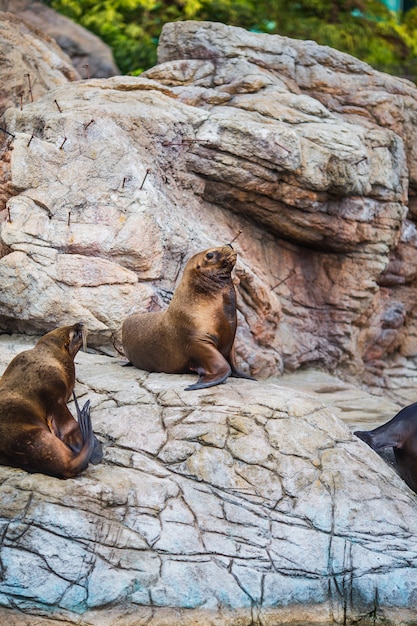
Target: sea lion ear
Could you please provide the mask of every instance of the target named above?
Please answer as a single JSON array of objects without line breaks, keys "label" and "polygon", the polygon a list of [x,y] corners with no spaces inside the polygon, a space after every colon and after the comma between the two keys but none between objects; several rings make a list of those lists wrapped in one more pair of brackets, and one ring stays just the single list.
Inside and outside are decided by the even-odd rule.
[{"label": "sea lion ear", "polygon": [[77,333],[73,330],[70,330],[69,335],[68,333],[68,338],[65,342],[65,347],[68,349],[74,338],[76,334]]}]

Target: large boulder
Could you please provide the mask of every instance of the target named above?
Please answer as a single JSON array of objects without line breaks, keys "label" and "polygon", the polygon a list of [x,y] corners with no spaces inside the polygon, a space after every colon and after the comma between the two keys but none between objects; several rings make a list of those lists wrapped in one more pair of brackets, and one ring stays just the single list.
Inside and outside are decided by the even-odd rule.
[{"label": "large boulder", "polygon": [[[11,626],[48,626],[57,620],[65,626],[164,625],[271,625],[279,623],[383,623],[397,625],[414,623],[417,579],[417,536],[415,526],[416,497],[388,465],[358,439],[319,400],[272,383],[228,379],[226,384],[194,393],[183,390],[195,377],[152,374],[121,366],[113,357],[79,352],[76,358],[77,392],[80,401],[91,400],[94,429],[104,446],[104,463],[90,467],[77,479],[65,481],[6,467],[0,468],[1,495],[0,504],[1,544],[0,619]],[[14,354],[34,344],[26,337],[0,337],[0,372]]]},{"label": "large boulder", "polygon": [[111,49],[96,35],[45,5],[37,0],[0,0],[0,10],[15,14],[37,29],[44,35],[52,38],[71,60],[78,73],[83,77],[89,76],[99,78],[106,78],[120,73],[115,63]]},{"label": "large boulder", "polygon": [[[411,122],[417,107],[417,88],[409,82],[381,74],[352,57],[313,43],[257,34],[215,23],[180,22],[164,26],[159,48],[160,64],[141,76],[81,81],[57,88],[27,106],[6,111],[4,128],[14,135],[3,151],[3,198],[9,197],[1,233],[3,256],[0,262],[0,277],[6,287],[0,294],[0,320],[3,329],[42,332],[71,319],[85,319],[94,345],[118,342],[122,318],[132,312],[165,307],[188,259],[196,251],[234,239],[239,250],[237,270],[239,322],[237,345],[239,358],[256,375],[266,376],[317,364],[361,379],[372,386],[390,386],[392,378],[384,375],[387,365],[402,379],[415,372],[414,357],[417,353],[414,289],[417,240],[412,211],[408,211],[408,191],[414,188],[414,128]],[[356,107],[347,106],[354,92]]]}]

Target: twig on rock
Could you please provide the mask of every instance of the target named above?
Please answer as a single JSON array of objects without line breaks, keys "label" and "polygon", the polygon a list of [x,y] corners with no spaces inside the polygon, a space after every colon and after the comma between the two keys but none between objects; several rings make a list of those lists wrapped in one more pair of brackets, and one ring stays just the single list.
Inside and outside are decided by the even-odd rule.
[{"label": "twig on rock", "polygon": [[208,143],[208,140],[192,139],[183,138],[178,142],[174,142],[176,141],[169,142],[167,141],[162,143],[163,146],[172,146],[181,145],[189,143]]},{"label": "twig on rock", "polygon": [[285,278],[278,282],[275,286],[271,287],[271,291],[274,290],[283,283],[285,283],[289,278],[292,275],[296,272],[296,269],[293,268]]},{"label": "twig on rock", "polygon": [[1,131],[7,134],[13,138],[14,139],[15,137],[16,136],[5,129],[1,127],[0,126],[0,131]]},{"label": "twig on rock", "polygon": [[34,100],[32,90],[31,77],[29,73],[28,73],[24,76],[27,76],[29,85],[29,91],[31,98],[31,102],[35,101]]},{"label": "twig on rock", "polygon": [[151,170],[149,169],[151,168],[148,168],[145,173],[145,175],[141,184],[139,188],[141,191],[143,187],[147,177]]},{"label": "twig on rock", "polygon": [[230,244],[234,243],[235,240],[241,235],[243,231],[241,230],[239,230],[236,235],[231,241]]}]

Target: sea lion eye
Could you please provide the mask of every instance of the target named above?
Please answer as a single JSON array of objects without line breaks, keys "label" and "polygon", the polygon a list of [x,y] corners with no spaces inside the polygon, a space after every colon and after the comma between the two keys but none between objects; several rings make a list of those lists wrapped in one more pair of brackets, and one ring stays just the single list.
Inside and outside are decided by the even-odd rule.
[{"label": "sea lion eye", "polygon": [[214,257],[214,253],[210,252],[209,251],[206,255],[206,259],[210,260],[211,259]]}]

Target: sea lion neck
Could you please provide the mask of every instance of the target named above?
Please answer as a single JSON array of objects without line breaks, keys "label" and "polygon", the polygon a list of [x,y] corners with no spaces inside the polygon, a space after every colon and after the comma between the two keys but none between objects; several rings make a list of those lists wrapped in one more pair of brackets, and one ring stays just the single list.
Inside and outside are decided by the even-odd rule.
[{"label": "sea lion neck", "polygon": [[186,296],[187,293],[197,295],[211,299],[214,293],[220,292],[226,288],[233,285],[230,271],[218,272],[207,272],[199,270],[191,270],[187,277],[184,277],[174,294],[174,298],[176,294],[182,298]]}]

